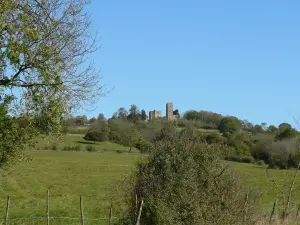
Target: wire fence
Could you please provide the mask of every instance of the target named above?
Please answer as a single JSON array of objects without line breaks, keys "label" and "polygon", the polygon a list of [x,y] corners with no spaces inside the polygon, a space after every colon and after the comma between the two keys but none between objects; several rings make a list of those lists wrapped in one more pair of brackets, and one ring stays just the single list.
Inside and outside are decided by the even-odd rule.
[{"label": "wire fence", "polygon": [[[11,197],[7,196],[5,212],[4,217],[1,224],[4,225],[45,225],[86,225],[111,225],[119,219],[113,216],[113,209],[112,200],[108,210],[107,211],[107,217],[103,217],[95,218],[86,217],[84,211],[84,197],[80,195],[79,207],[78,205],[79,210],[79,214],[77,217],[59,216],[51,215],[50,206],[50,199],[49,190],[47,190],[45,211],[45,216],[20,217],[10,217]],[[140,225],[140,220],[143,204],[143,200],[141,200],[140,204],[136,205],[137,215],[136,221],[136,225]]]},{"label": "wire fence", "polygon": [[95,224],[108,224],[110,225],[119,218],[113,217],[112,210],[112,202],[107,217],[91,218],[86,218],[84,212],[84,197],[80,195],[80,201],[79,210],[80,214],[78,217],[56,216],[50,214],[50,200],[49,189],[46,196],[46,211],[45,216],[41,216],[17,218],[10,218],[11,197],[7,196],[6,204],[5,213],[3,220],[1,224],[5,225],[26,224],[48,224],[46,225],[55,224],[63,224],[67,225],[72,224],[86,225]]}]

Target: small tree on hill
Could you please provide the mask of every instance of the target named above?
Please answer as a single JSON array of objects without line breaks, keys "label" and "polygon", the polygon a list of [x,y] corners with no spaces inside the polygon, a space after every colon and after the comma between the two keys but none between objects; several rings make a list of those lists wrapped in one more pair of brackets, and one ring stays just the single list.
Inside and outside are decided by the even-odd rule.
[{"label": "small tree on hill", "polygon": [[221,119],[219,127],[220,132],[226,135],[231,135],[235,133],[240,132],[242,126],[240,120],[239,120],[235,117],[225,117]]},{"label": "small tree on hill", "polygon": [[107,130],[108,131],[101,129],[103,130],[99,129],[92,129],[87,132],[87,133],[84,137],[85,140],[89,141],[93,141],[95,143],[97,141],[101,142],[106,141],[110,140],[109,139],[109,131]]}]

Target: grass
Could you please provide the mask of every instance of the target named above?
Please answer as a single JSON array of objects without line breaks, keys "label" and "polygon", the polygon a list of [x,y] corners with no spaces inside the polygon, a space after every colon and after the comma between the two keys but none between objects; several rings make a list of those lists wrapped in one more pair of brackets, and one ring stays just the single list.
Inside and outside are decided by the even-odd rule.
[{"label": "grass", "polygon": [[[84,195],[84,213],[86,218],[107,218],[110,204],[110,198],[113,188],[119,186],[121,181],[134,169],[134,162],[141,156],[135,149],[133,153],[128,153],[128,147],[126,147],[107,142],[94,144],[83,140],[81,135],[68,135],[61,140],[53,139],[43,140],[39,142],[40,150],[46,144],[57,142],[59,148],[68,145],[79,145],[83,147],[87,145],[91,145],[97,147],[97,152],[69,152],[36,150],[27,152],[33,157],[32,161],[18,164],[10,170],[1,174],[0,197],[0,212],[4,216],[6,196],[11,194],[10,224],[19,224],[23,225],[32,224],[45,224],[46,220],[12,220],[18,218],[38,217],[45,216],[46,204],[46,191],[50,189],[50,215],[58,217],[68,217],[79,218],[71,220],[65,219],[51,221],[51,224],[56,225],[80,224],[79,217],[79,197]],[[294,170],[268,170],[269,177],[264,167],[248,164],[231,162],[225,161],[239,174],[242,184],[246,187],[258,188],[262,193],[260,204],[263,214],[269,214],[278,191],[271,181],[271,179],[275,179],[280,186],[285,183],[291,180],[294,174]],[[293,199],[294,203],[300,203],[300,192],[298,191],[293,193]],[[86,221],[86,225],[95,224],[108,224],[106,220],[102,221]],[[300,174],[296,181],[296,186],[300,187]],[[116,215],[115,210],[118,205],[114,205],[114,215]],[[118,151],[124,154],[117,154]],[[287,192],[289,187],[284,190]]]},{"label": "grass", "polygon": [[[286,197],[290,187],[291,181],[295,173],[295,170],[286,170],[268,169],[267,171],[265,167],[259,166],[252,164],[240,163],[232,162],[228,162],[234,170],[239,174],[241,182],[247,189],[248,186],[261,192],[260,206],[263,213],[270,213],[275,200],[279,192],[275,185],[273,184],[272,180],[276,180],[275,181],[281,189],[284,184],[288,184],[287,185],[284,190]],[[297,190],[292,194],[292,205],[298,205],[300,201],[300,172],[297,177],[295,186]]]},{"label": "grass", "polygon": [[[75,152],[31,151],[29,154],[33,156],[33,161],[19,164],[7,173],[1,175],[0,200],[0,212],[4,214],[6,195],[11,195],[10,219],[20,218],[37,217],[45,216],[46,194],[48,188],[50,191],[50,212],[52,216],[61,217],[73,217],[78,218],[78,220],[69,220],[54,221],[50,224],[79,224],[79,198],[81,195],[84,196],[84,213],[86,218],[107,218],[110,203],[109,198],[110,191],[114,184],[121,182],[124,176],[128,175],[134,166],[134,161],[140,156],[136,154],[117,154],[99,153]],[[15,223],[13,219],[10,224],[45,224],[45,220],[35,223],[31,220],[27,221],[18,221]],[[97,221],[93,223],[88,221],[86,224],[107,224],[107,221]]]},{"label": "grass", "polygon": [[[97,150],[99,152],[105,152],[124,153],[129,152],[129,147],[127,147],[117,144],[109,142],[97,142],[95,143],[91,141],[87,141],[83,139],[83,135],[79,134],[67,134],[67,135],[63,137],[60,139],[53,137],[50,138],[48,137],[44,139],[39,141],[36,148],[40,150],[44,150],[46,146],[50,146],[54,143],[58,149],[58,150],[62,150],[64,147],[69,146],[80,146],[81,150],[85,151],[87,146],[91,146]],[[132,148],[132,152],[134,153],[138,153],[140,151],[136,150],[138,149]]]}]

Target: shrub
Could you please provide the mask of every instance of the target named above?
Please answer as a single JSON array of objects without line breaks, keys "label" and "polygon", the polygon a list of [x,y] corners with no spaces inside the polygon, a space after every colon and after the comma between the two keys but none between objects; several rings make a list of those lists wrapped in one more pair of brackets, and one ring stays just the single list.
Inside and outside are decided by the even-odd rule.
[{"label": "shrub", "polygon": [[67,146],[64,146],[62,150],[65,151],[81,151],[81,146],[79,145],[74,146],[70,145],[65,145]]},{"label": "shrub", "polygon": [[247,157],[242,157],[240,160],[241,162],[246,163],[253,163],[254,160],[253,157],[249,156],[245,156]]},{"label": "shrub", "polygon": [[76,145],[75,147],[74,145],[74,151],[81,151],[81,146],[80,145]]},{"label": "shrub", "polygon": [[144,205],[141,217],[141,224],[148,225],[158,225],[163,224],[182,225],[186,224],[190,225],[233,224],[250,224],[252,221],[251,217],[253,210],[253,204],[255,201],[251,194],[249,197],[247,208],[248,210],[247,221],[243,222],[245,203],[243,190],[236,175],[231,170],[226,169],[219,157],[220,150],[211,145],[199,142],[200,141],[189,136],[189,132],[173,134],[152,143],[150,153],[147,158],[137,164],[137,170],[132,179],[127,182],[131,182],[130,191],[126,191],[128,207],[124,217],[119,224],[134,224],[136,217],[136,195],[139,202],[143,199]]},{"label": "shrub", "polygon": [[50,145],[45,145],[44,148],[44,150],[50,150],[51,149]]},{"label": "shrub", "polygon": [[231,156],[227,156],[223,159],[230,161],[239,162],[241,162],[241,158],[239,156],[235,156],[233,155]]},{"label": "shrub", "polygon": [[108,137],[110,141],[116,143],[120,143],[121,141],[121,135],[116,131],[110,131],[109,135]]},{"label": "shrub", "polygon": [[141,151],[142,153],[147,152],[147,150],[149,147],[149,142],[144,139],[144,138],[141,137],[139,138],[135,141],[134,147]]},{"label": "shrub", "polygon": [[265,166],[265,162],[262,160],[257,160],[259,161],[255,161],[255,164],[261,166]]},{"label": "shrub", "polygon": [[56,143],[52,143],[50,146],[50,150],[55,151],[59,150],[58,149],[57,144]]},{"label": "shrub", "polygon": [[90,145],[88,145],[87,144],[86,149],[88,152],[94,152],[98,150],[94,147]]}]

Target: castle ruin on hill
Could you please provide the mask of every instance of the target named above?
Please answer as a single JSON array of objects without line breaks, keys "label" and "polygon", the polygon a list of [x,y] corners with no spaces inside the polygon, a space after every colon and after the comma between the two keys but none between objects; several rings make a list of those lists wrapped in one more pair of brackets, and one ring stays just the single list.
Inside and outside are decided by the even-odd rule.
[{"label": "castle ruin on hill", "polygon": [[159,119],[161,118],[165,118],[169,120],[173,120],[179,117],[179,115],[178,110],[173,111],[173,104],[172,102],[168,102],[166,105],[166,116],[164,117],[162,117],[161,111],[154,110],[149,112],[149,120]]}]

